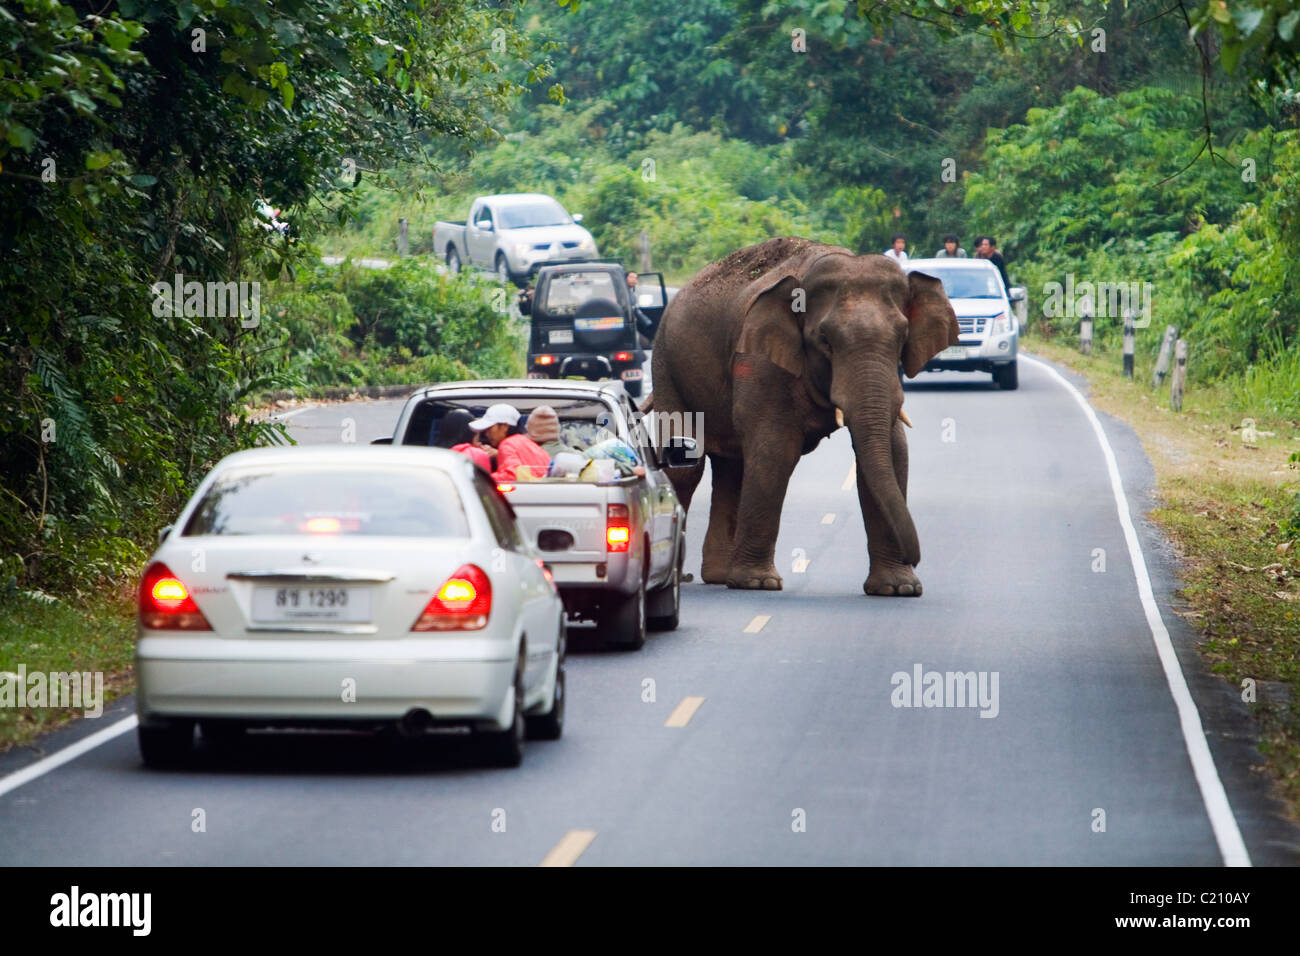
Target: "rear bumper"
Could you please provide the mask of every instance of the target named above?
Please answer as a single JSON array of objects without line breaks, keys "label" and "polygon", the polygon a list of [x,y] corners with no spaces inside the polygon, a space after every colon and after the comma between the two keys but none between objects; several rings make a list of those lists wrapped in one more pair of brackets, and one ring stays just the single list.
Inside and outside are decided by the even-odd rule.
[{"label": "rear bumper", "polygon": [[394,721],[413,709],[424,708],[439,720],[497,721],[512,685],[518,652],[512,642],[460,636],[369,641],[313,637],[309,640],[251,640],[157,636],[141,637],[137,647],[137,712],[143,725],[173,717],[326,721]]}]

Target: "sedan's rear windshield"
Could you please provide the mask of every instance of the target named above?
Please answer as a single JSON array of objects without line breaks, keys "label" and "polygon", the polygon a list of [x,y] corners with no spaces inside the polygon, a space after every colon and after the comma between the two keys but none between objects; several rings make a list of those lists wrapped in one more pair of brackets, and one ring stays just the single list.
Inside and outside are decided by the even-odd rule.
[{"label": "sedan's rear windshield", "polygon": [[345,535],[456,538],[469,537],[469,528],[460,495],[452,479],[444,471],[412,469],[372,470],[363,469],[243,471],[218,479],[207,492],[184,528],[183,535]]},{"label": "sedan's rear windshield", "polygon": [[1003,292],[1000,276],[995,270],[957,268],[951,269],[940,269],[935,268],[916,270],[940,279],[948,298],[974,298],[1001,299]]}]

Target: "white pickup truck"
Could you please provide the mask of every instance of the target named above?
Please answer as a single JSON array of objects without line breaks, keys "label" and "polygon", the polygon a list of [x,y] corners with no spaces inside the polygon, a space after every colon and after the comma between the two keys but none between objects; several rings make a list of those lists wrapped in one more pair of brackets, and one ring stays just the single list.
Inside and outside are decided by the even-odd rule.
[{"label": "white pickup truck", "polygon": [[551,405],[560,418],[562,439],[613,435],[630,445],[646,472],[600,480],[550,479],[497,484],[497,488],[515,512],[518,526],[544,557],[570,618],[594,621],[606,643],[632,649],[643,646],[647,627],[672,631],[678,624],[686,515],[663,468],[684,466],[700,452],[691,438],[676,438],[668,448],[654,448],[649,427],[636,427],[637,411],[620,382],[504,380],[449,383],[422,388],[407,400],[391,438],[376,442],[406,445],[437,445],[441,420],[452,408],[468,409],[478,418],[491,404],[509,403],[525,416],[538,406]]},{"label": "white pickup truck", "polygon": [[494,271],[503,284],[512,281],[521,284],[536,263],[551,260],[587,259],[597,257],[596,243],[590,233],[580,225],[582,214],[571,216],[556,199],[543,194],[497,194],[474,199],[466,222],[435,222],[432,250],[445,261],[449,272],[456,273],[468,266]]}]

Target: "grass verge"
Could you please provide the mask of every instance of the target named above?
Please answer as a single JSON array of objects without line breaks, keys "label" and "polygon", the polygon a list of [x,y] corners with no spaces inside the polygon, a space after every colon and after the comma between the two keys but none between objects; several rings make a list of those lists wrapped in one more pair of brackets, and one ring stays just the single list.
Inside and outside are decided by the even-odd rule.
[{"label": "grass verge", "polygon": [[[76,671],[102,675],[103,699],[100,706],[134,688],[133,660],[135,641],[135,610],[133,598],[128,594],[97,595],[78,600],[42,600],[14,591],[0,595],[0,672],[15,674],[24,666],[29,691],[35,690],[31,675]],[[47,692],[45,706],[17,706],[16,678],[3,677],[12,686],[0,692],[0,753],[30,740],[83,714],[92,702],[83,696],[80,707],[56,706]]]},{"label": "grass verge", "polygon": [[[1151,367],[1139,360],[1133,380],[1122,377],[1120,355],[1111,352],[1084,356],[1065,344],[1030,336],[1025,349],[1069,368],[1089,380],[1092,405],[1134,427],[1155,470],[1158,505],[1151,516],[1172,542],[1180,556],[1181,604],[1173,609],[1200,630],[1200,652],[1209,670],[1227,680],[1243,697],[1257,720],[1259,747],[1292,818],[1300,819],[1300,709],[1295,702],[1300,680],[1300,545],[1282,531],[1293,504],[1300,473],[1288,466],[1288,456],[1300,448],[1300,425],[1268,403],[1248,408],[1249,392],[1229,384],[1188,386],[1181,414],[1170,410],[1168,384],[1158,390],[1151,388]],[[1242,422],[1253,418],[1254,434]]]}]

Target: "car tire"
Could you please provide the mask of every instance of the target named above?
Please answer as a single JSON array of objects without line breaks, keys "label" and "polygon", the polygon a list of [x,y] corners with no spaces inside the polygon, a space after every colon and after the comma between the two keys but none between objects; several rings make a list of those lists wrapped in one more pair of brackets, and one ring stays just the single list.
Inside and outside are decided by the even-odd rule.
[{"label": "car tire", "polygon": [[562,614],[558,642],[555,682],[549,712],[526,717],[528,739],[557,740],[562,736],[566,701],[566,689],[565,671],[567,644],[565,633],[565,622]]},{"label": "car tire", "polygon": [[679,543],[678,553],[670,582],[663,587],[654,591],[648,596],[647,623],[650,628],[655,630],[670,631],[675,630],[679,624],[680,602],[680,588],[684,555],[684,543]]},{"label": "car tire", "polygon": [[447,271],[453,275],[458,274],[461,270],[461,260],[458,252],[453,245],[448,248],[446,255],[446,263]]},{"label": "car tire", "polygon": [[1014,361],[996,369],[993,374],[994,380],[1000,389],[1007,390],[1014,390],[1018,389],[1018,362]]},{"label": "car tire", "polygon": [[182,765],[193,754],[193,747],[195,723],[191,720],[177,720],[164,725],[149,727],[137,726],[138,745],[145,765],[154,768],[169,768]]},{"label": "car tire", "polygon": [[633,595],[623,596],[612,595],[602,604],[599,614],[599,628],[606,645],[626,650],[637,650],[644,646],[646,635],[646,590],[643,582]]},{"label": "car tire", "polygon": [[498,253],[495,260],[495,272],[498,279],[502,285],[509,285],[512,281],[507,260],[503,253]]},{"label": "car tire", "polygon": [[523,666],[522,661],[517,664],[514,682],[514,702],[513,719],[511,725],[503,731],[488,731],[483,733],[485,754],[493,765],[503,767],[517,767],[522,763],[526,732],[526,725],[523,703],[524,699]]}]

